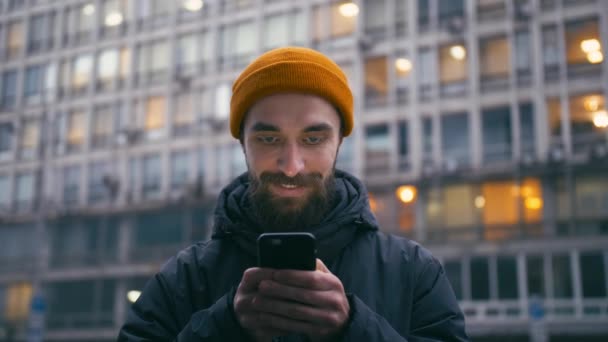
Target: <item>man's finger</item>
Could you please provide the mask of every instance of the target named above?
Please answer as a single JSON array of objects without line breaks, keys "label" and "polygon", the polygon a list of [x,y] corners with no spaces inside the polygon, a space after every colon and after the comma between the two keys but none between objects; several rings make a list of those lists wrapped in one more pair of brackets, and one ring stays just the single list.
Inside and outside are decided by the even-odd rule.
[{"label": "man's finger", "polygon": [[317,271],[281,270],[277,270],[273,275],[273,279],[281,284],[312,290],[324,291],[332,289],[336,287],[335,278],[331,273],[327,273],[319,270]]},{"label": "man's finger", "polygon": [[321,259],[317,258],[316,261],[316,270],[320,271],[324,273],[331,273],[324,263],[323,263]]},{"label": "man's finger", "polygon": [[276,271],[272,269],[264,268],[253,267],[246,270],[243,274],[239,287],[241,291],[248,292],[256,291],[260,282],[266,279],[273,279],[273,275]]}]

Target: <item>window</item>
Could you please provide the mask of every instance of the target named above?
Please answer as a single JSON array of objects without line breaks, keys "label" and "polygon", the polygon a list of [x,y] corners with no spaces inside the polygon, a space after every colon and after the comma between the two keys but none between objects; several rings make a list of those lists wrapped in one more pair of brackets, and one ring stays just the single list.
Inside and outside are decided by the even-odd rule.
[{"label": "window", "polygon": [[257,44],[257,28],[254,21],[245,21],[229,26],[225,26],[220,29],[221,55],[221,66],[224,68],[237,68],[245,66],[253,57]]},{"label": "window", "polygon": [[553,144],[562,142],[562,137],[561,139],[562,131],[561,104],[559,98],[546,98],[546,107],[548,119],[548,126],[550,136]]},{"label": "window", "polygon": [[591,18],[579,21],[566,23],[565,31],[566,47],[566,59],[569,67],[584,64],[597,64],[599,67],[603,61],[603,54],[602,47],[600,42],[599,23],[597,18]]},{"label": "window", "polygon": [[109,146],[111,142],[111,138],[113,133],[114,121],[113,115],[115,106],[107,105],[96,107],[93,116],[92,121],[91,144],[93,148],[99,148]]},{"label": "window", "polygon": [[500,37],[485,38],[480,41],[480,56],[481,68],[480,72],[481,76],[481,91],[488,91],[506,88],[508,85],[509,73],[511,69],[510,58],[511,53],[509,44],[505,36],[498,36]]},{"label": "window", "polygon": [[[580,230],[586,227],[590,229],[593,221],[598,225],[601,224],[597,221],[608,217],[608,179],[600,176],[575,176],[575,187],[574,192],[577,218],[581,221],[592,221],[587,223],[580,222],[576,227]],[[586,233],[591,233],[600,234],[599,226],[598,228]],[[584,233],[582,230],[580,233]]]},{"label": "window", "polygon": [[429,0],[417,0],[418,18],[418,31],[423,33],[429,30],[430,26],[430,5]]},{"label": "window", "polygon": [[543,60],[545,77],[545,81],[556,80],[559,76],[559,48],[557,27],[554,25],[547,25],[542,28],[542,42]]},{"label": "window", "polygon": [[11,203],[10,196],[10,183],[9,176],[1,174],[0,175],[0,211],[5,212],[3,211],[7,211],[10,207]]},{"label": "window", "polygon": [[398,142],[399,164],[399,170],[409,170],[410,164],[410,159],[409,161],[410,155],[409,136],[408,121],[401,121],[398,125]]},{"label": "window", "polygon": [[526,257],[527,279],[528,297],[534,297],[545,298],[545,288],[543,260],[543,256],[530,256],[530,255]]},{"label": "window", "polygon": [[460,261],[447,261],[444,265],[444,269],[456,296],[457,300],[463,300],[462,275],[462,269]]},{"label": "window", "polygon": [[67,138],[68,148],[73,151],[82,148],[84,144],[85,134],[85,112],[81,110],[74,110],[69,113],[68,118],[68,125]]},{"label": "window", "polygon": [[189,173],[190,155],[188,151],[180,151],[174,153],[171,157],[171,188],[176,189],[182,188],[189,180]]},{"label": "window", "polygon": [[482,111],[483,137],[483,151],[484,161],[486,162],[509,161],[512,157],[511,119],[510,107],[499,107],[498,108],[486,109]]},{"label": "window", "polygon": [[81,55],[77,57],[73,60],[72,69],[72,79],[71,84],[73,89],[75,93],[85,91],[91,79],[91,76],[93,64],[93,57],[89,54]]},{"label": "window", "polygon": [[478,20],[482,22],[504,19],[506,12],[506,6],[504,0],[477,0],[477,4]]},{"label": "window", "polygon": [[16,184],[15,199],[17,210],[25,210],[31,208],[34,199],[35,191],[35,180],[33,172],[26,172],[17,174],[16,179]]},{"label": "window", "polygon": [[143,174],[142,179],[142,190],[144,198],[149,198],[160,194],[161,178],[161,160],[160,155],[149,155],[142,158],[142,170]]},{"label": "window", "polygon": [[413,66],[411,61],[405,53],[400,53],[394,61],[394,67],[395,77],[397,96],[397,102],[400,104],[407,104],[409,95],[408,91],[410,80],[410,78],[408,77]]},{"label": "window", "polygon": [[173,112],[173,127],[174,135],[178,137],[192,132],[193,125],[195,121],[194,118],[194,94],[190,92],[183,92],[176,95],[174,103],[175,103],[175,109]]},{"label": "window", "polygon": [[388,76],[387,57],[384,56],[367,59],[365,62],[365,99],[366,107],[384,106],[387,102],[388,86]]},{"label": "window", "polygon": [[101,52],[98,57],[97,72],[97,76],[98,84],[103,88],[107,88],[113,81],[116,77],[118,72],[119,66],[119,50],[115,48],[109,48]]},{"label": "window", "polygon": [[97,203],[103,200],[108,198],[109,191],[104,180],[111,176],[110,171],[110,163],[107,161],[93,161],[89,166],[89,188],[88,199],[91,204]]},{"label": "window", "polygon": [[484,257],[475,257],[470,260],[471,288],[471,294],[473,300],[486,300],[490,299],[489,269],[488,259]]},{"label": "window", "polygon": [[[475,190],[473,186],[469,184],[455,184],[445,186],[439,189],[433,189],[429,196],[428,204],[426,209],[429,225],[431,229],[444,229],[448,231],[447,233],[454,236],[448,236],[448,239],[467,238],[465,230],[476,225],[477,221],[477,213],[474,206],[475,200]],[[459,237],[453,234],[465,234]],[[445,232],[440,233],[445,235]]]},{"label": "window", "polygon": [[23,27],[23,23],[20,21],[15,21],[8,23],[7,27],[6,46],[6,57],[9,59],[13,59],[19,56],[23,47],[24,40]]},{"label": "window", "polygon": [[535,139],[534,108],[532,103],[519,104],[520,128],[521,154],[524,161],[529,157],[534,158],[535,154]]},{"label": "window", "polygon": [[515,299],[519,298],[517,270],[517,265],[516,258],[511,256],[497,256],[497,271],[496,271],[498,278],[498,298],[504,300]]},{"label": "window", "polygon": [[313,36],[313,41],[318,42],[327,38],[334,39],[343,38],[352,34],[355,28],[357,16],[352,13],[348,13],[340,10],[340,6],[343,3],[334,3],[327,6],[320,5],[313,8],[312,22]]},{"label": "window", "polygon": [[95,8],[93,3],[89,2],[69,7],[65,16],[67,21],[64,24],[66,28],[67,36],[65,37],[73,43],[76,44],[84,43],[88,38],[94,27],[94,22]]},{"label": "window", "polygon": [[552,280],[553,292],[554,298],[573,298],[573,282],[571,268],[571,264],[569,255],[565,254],[563,255],[553,255],[552,258],[553,282]]},{"label": "window", "polygon": [[515,31],[514,41],[515,49],[515,66],[517,74],[519,84],[522,85],[531,83],[531,67],[533,64],[530,32],[526,30]]},{"label": "window", "polygon": [[147,80],[153,82],[162,81],[169,67],[169,57],[168,42],[166,41],[160,41],[144,44],[139,47],[138,52],[139,53],[137,62],[138,64],[138,74],[143,78],[141,81]]},{"label": "window", "polygon": [[439,22],[448,25],[450,20],[453,20],[457,18],[464,18],[464,0],[439,0]]},{"label": "window", "polygon": [[[45,48],[45,43],[47,46],[52,45],[52,41],[54,18],[54,12],[47,15],[38,15],[32,16],[29,23],[28,38],[28,53],[34,53],[39,52]],[[50,40],[50,44],[46,43]]]},{"label": "window", "polygon": [[0,100],[0,108],[7,109],[12,109],[16,106],[17,92],[17,71],[11,70],[5,71],[2,75],[2,82],[0,85],[2,90]]},{"label": "window", "polygon": [[21,282],[15,283],[9,285],[6,291],[7,302],[4,311],[7,320],[11,321],[22,322],[26,321],[29,315],[31,302],[33,293],[33,288],[31,283],[25,282]]},{"label": "window", "polygon": [[197,59],[198,41],[196,34],[186,34],[178,37],[176,44],[176,49],[175,62],[178,75],[189,75],[193,74],[196,70]]},{"label": "window", "polygon": [[287,14],[280,14],[268,17],[267,17],[264,23],[264,49],[270,49],[288,44],[289,40],[289,19]]},{"label": "window", "polygon": [[421,118],[422,122],[422,152],[424,160],[431,161],[433,160],[433,121],[431,117],[426,116]]},{"label": "window", "polygon": [[128,76],[130,72],[131,68],[131,50],[128,48],[122,48],[120,49],[119,60],[119,75],[121,82],[125,82],[124,81]]},{"label": "window", "polygon": [[602,252],[586,252],[580,254],[579,262],[581,273],[582,294],[584,298],[602,298],[606,297],[606,270],[604,256]]},{"label": "window", "polygon": [[395,1],[395,32],[398,37],[403,36],[407,33],[408,29],[407,18],[408,20],[408,1]]},{"label": "window", "polygon": [[462,43],[455,43],[441,47],[439,52],[440,72],[441,92],[442,96],[456,96],[466,94],[466,82],[468,71],[467,49]]},{"label": "window", "polygon": [[64,167],[63,172],[63,200],[64,204],[69,205],[75,204],[79,202],[80,180],[81,168],[77,165],[73,165]]},{"label": "window", "polygon": [[582,153],[587,153],[597,144],[605,144],[606,139],[607,127],[608,116],[606,109],[604,96],[600,93],[590,93],[586,94],[571,96],[569,109],[572,140],[572,149],[575,154]]},{"label": "window", "polygon": [[23,122],[22,133],[20,141],[20,154],[21,158],[27,159],[31,159],[35,157],[37,148],[38,148],[40,136],[40,131],[39,122],[34,120],[28,120]]},{"label": "window", "polygon": [[146,132],[153,133],[149,137],[154,139],[159,137],[159,132],[164,128],[165,124],[165,110],[166,104],[164,96],[151,96],[146,99],[145,110],[145,128]]},{"label": "window", "polygon": [[383,39],[386,33],[386,0],[365,0],[364,4],[365,8],[363,15],[365,34],[372,39]]},{"label": "window", "polygon": [[454,114],[443,114],[441,117],[441,132],[443,157],[447,171],[452,171],[460,167],[468,166],[470,162],[469,149],[468,113],[456,113]]},{"label": "window", "polygon": [[232,94],[230,84],[226,83],[218,85],[215,90],[215,99],[214,103],[215,111],[215,118],[222,120],[227,120],[230,112],[230,99]]},{"label": "window", "polygon": [[154,260],[159,257],[154,255],[158,255],[163,249],[173,254],[177,247],[182,241],[184,233],[183,214],[179,211],[167,211],[160,213],[148,213],[142,214],[137,217],[134,241],[136,245],[132,247],[133,259],[138,260]]},{"label": "window", "polygon": [[45,76],[44,73],[44,65],[37,65],[35,66],[31,66],[26,69],[24,88],[24,98],[26,103],[33,104],[41,102]]},{"label": "window", "polygon": [[10,123],[2,122],[4,123],[0,123],[0,160],[3,160],[4,155],[10,153],[12,148],[13,140],[14,139],[13,134],[14,134],[13,125]]},{"label": "window", "polygon": [[100,21],[102,21],[101,33],[103,36],[116,35],[124,32],[125,24],[133,19],[133,15],[130,8],[129,0],[102,0]]},{"label": "window", "polygon": [[386,171],[389,163],[390,146],[389,129],[387,124],[376,124],[365,127],[365,150],[366,170],[369,172],[375,172]]},{"label": "window", "polygon": [[419,95],[421,100],[429,100],[432,96],[432,87],[435,82],[435,76],[434,72],[435,68],[435,64],[432,56],[432,52],[430,48],[423,48],[418,51],[418,62],[419,60],[418,79]]}]

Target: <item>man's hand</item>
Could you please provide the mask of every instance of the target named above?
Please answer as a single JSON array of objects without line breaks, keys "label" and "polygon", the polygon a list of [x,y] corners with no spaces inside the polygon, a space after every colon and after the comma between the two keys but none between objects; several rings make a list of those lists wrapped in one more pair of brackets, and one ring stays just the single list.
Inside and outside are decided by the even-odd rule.
[{"label": "man's hand", "polygon": [[321,261],[317,259],[317,271],[274,270],[271,280],[265,277],[259,281],[258,292],[251,300],[254,310],[258,312],[257,326],[265,331],[273,331],[305,334],[312,339],[321,341],[330,339],[340,333],[348,320],[350,307],[341,282],[337,277],[333,275]]}]

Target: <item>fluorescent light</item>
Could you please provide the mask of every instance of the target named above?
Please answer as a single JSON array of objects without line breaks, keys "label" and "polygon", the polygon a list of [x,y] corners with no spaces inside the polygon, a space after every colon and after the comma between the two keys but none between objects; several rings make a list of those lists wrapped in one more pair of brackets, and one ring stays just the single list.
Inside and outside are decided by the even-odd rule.
[{"label": "fluorescent light", "polygon": [[132,303],[136,302],[140,295],[141,295],[141,291],[135,290],[130,290],[132,291],[128,291],[127,295],[127,299]]},{"label": "fluorescent light", "polygon": [[110,26],[111,27],[120,25],[123,21],[123,17],[121,13],[117,12],[113,12],[106,15],[105,20],[104,22],[106,26]]},{"label": "fluorescent light", "polygon": [[201,0],[184,0],[182,4],[183,8],[191,12],[195,12],[201,10],[205,3]]},{"label": "fluorescent light", "polygon": [[357,16],[359,12],[359,8],[355,3],[351,2],[348,2],[344,3],[339,6],[339,10],[340,14],[344,17],[351,18]]},{"label": "fluorescent light", "polygon": [[460,45],[455,45],[451,47],[449,51],[451,56],[455,59],[458,60],[463,60],[466,56],[466,50],[464,46]]}]

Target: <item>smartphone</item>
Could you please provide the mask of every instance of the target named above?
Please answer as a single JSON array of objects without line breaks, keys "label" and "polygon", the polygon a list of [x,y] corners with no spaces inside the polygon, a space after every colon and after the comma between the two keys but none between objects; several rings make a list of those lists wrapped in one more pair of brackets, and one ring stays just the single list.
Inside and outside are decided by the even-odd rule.
[{"label": "smartphone", "polygon": [[268,268],[283,269],[306,270],[316,270],[316,242],[315,238],[312,234],[304,232],[294,232],[292,233],[267,233],[261,234],[257,240],[258,252],[258,266]]}]

